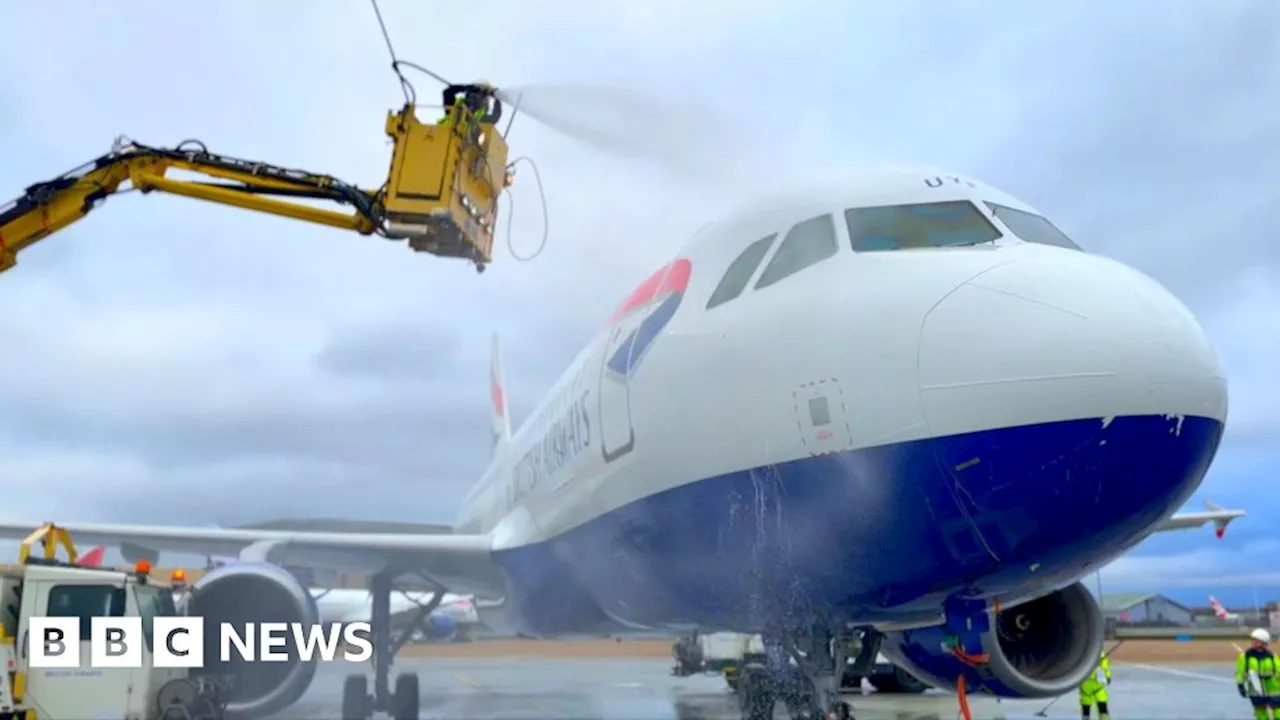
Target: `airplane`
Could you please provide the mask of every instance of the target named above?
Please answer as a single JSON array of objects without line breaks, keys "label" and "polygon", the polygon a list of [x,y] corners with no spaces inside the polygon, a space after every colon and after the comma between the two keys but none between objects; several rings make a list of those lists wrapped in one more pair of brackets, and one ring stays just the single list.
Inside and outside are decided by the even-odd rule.
[{"label": "airplane", "polygon": [[[449,642],[468,635],[472,626],[481,622],[473,598],[445,593],[435,610],[426,614],[421,633],[428,642]],[[334,588],[311,588],[310,592],[315,600],[319,623],[324,624],[344,624],[354,622],[372,622],[373,594],[367,590]],[[400,591],[391,595],[390,612],[392,617],[407,617],[422,611],[431,601],[434,593]]]},{"label": "airplane", "polygon": [[[204,577],[192,613],[213,622],[290,606],[299,622],[316,620],[308,594],[278,562],[371,572],[375,645],[372,695],[364,674],[346,678],[342,717],[417,717],[418,677],[401,673],[391,690],[390,598],[396,576],[415,572],[445,591],[493,601],[480,618],[527,636],[550,637],[727,631],[757,635],[796,664],[790,699],[813,715],[850,716],[837,691],[849,638],[863,639],[853,672],[880,653],[931,686],[1012,698],[1051,698],[1078,687],[1103,650],[1104,617],[1082,580],[1154,532],[1228,523],[1244,511],[1173,514],[1198,490],[1219,446],[1227,417],[1228,385],[1214,348],[1190,311],[1158,282],[1117,261],[1085,251],[1035,208],[998,189],[966,176],[906,168],[866,168],[835,182],[783,188],[701,229],[618,305],[527,420],[513,434],[495,336],[490,376],[493,454],[447,533],[296,531],[77,523],[63,525],[76,537],[145,549],[238,557]],[[227,710],[246,717],[283,709],[303,695],[316,670],[311,663],[227,667],[210,658],[205,671],[244,676]],[[740,680],[743,718],[771,718],[778,667],[749,666]],[[32,522],[0,523],[0,537],[23,537]]]},{"label": "airplane", "polygon": [[1209,596],[1210,605],[1216,617],[1220,620],[1226,622],[1242,622],[1241,616],[1237,613],[1228,612],[1215,597]]}]

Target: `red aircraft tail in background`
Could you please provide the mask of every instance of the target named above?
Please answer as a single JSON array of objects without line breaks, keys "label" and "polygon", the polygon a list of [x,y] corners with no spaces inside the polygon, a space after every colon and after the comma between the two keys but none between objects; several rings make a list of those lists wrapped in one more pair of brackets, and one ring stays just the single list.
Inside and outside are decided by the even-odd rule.
[{"label": "red aircraft tail in background", "polygon": [[106,546],[99,546],[92,549],[83,555],[78,559],[76,564],[83,567],[97,567],[101,565],[105,557]]}]

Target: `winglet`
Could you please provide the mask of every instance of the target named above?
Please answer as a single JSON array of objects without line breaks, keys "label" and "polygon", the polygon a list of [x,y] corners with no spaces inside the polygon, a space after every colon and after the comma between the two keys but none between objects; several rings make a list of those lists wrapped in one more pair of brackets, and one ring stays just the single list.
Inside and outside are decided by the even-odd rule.
[{"label": "winglet", "polygon": [[[1237,516],[1224,516],[1214,520],[1215,536],[1219,539],[1223,538],[1228,526]],[[1226,512],[1225,508],[1217,504],[1212,501],[1206,500],[1204,504],[1207,510],[1212,513]]]},{"label": "winglet", "polygon": [[1247,515],[1244,510],[1228,510],[1210,501],[1205,501],[1206,512],[1179,513],[1172,516],[1155,528],[1156,532],[1186,529],[1201,527],[1208,523],[1213,523],[1215,536],[1220,539],[1224,537],[1227,528],[1232,521]]},{"label": "winglet", "polygon": [[498,336],[496,332],[492,337],[491,346],[490,388],[492,411],[492,442],[493,456],[497,457],[511,440],[511,429],[501,363],[501,356]]}]

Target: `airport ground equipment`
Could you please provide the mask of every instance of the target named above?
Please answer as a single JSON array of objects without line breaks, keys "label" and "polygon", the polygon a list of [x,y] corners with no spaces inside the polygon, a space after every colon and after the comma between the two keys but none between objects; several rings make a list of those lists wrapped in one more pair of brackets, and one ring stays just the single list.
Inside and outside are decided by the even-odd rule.
[{"label": "airport ground equipment", "polygon": [[[0,672],[0,716],[25,720],[76,720],[99,717],[154,718],[161,720],[222,720],[225,683],[215,678],[199,679],[188,677],[188,670],[154,667],[151,648],[144,645],[141,668],[96,668],[93,673],[33,671],[29,664],[28,641],[30,618],[49,615],[80,616],[82,637],[87,639],[92,616],[108,609],[114,617],[140,616],[144,619],[176,614],[170,586],[151,581],[149,563],[139,563],[131,572],[76,565],[78,553],[67,531],[48,523],[28,536],[21,545],[18,565],[0,572],[0,660],[6,668]],[[87,647],[82,646],[82,667],[88,664]],[[65,561],[56,557],[59,545],[67,552]],[[34,546],[39,546],[43,552],[32,556]]]},{"label": "airport ground equipment", "polygon": [[[703,673],[724,675],[728,687],[737,692],[741,669],[748,664],[765,664],[765,652],[761,636],[727,632],[701,633],[679,638],[673,646],[673,655],[677,662],[672,674],[681,676]],[[846,655],[846,670],[841,681],[841,687],[857,689],[864,677],[878,693],[913,694],[924,692],[928,686],[894,664],[877,651],[872,662],[864,663],[861,671],[857,671],[863,636],[858,636],[858,640]]]},{"label": "airport ground equipment", "polygon": [[[416,96],[408,92],[402,110],[388,114],[385,129],[394,146],[386,180],[377,191],[365,190],[331,177],[212,153],[201,142],[189,141],[172,148],[151,147],[120,139],[108,153],[79,168],[27,188],[19,198],[0,207],[0,273],[15,266],[18,253],[79,220],[111,196],[128,190],[157,191],[407,242],[412,250],[470,261],[480,271],[491,261],[499,195],[514,182],[506,140],[494,122],[502,113],[502,91],[472,83],[467,91],[487,94],[488,105],[452,104],[441,119],[425,122],[417,116]],[[205,618],[207,628],[225,621],[252,621],[263,608],[296,622],[313,626],[317,621],[314,599],[291,573],[277,565],[241,558],[242,562],[213,569],[192,586],[184,611]],[[418,677],[413,673],[400,674],[391,688],[390,669],[396,653],[439,605],[443,588],[415,611],[411,624],[396,638],[391,632],[390,597],[396,579],[415,568],[387,568],[372,577],[374,653],[372,687],[364,675],[348,677],[343,690],[343,718],[362,720],[381,710],[398,720],[415,720],[418,715]],[[257,718],[281,710],[300,699],[314,677],[315,663],[300,660],[263,666],[224,665],[206,656],[205,670],[192,674],[196,694],[218,691],[228,717]],[[321,208],[304,202],[321,200],[349,207],[348,211]],[[172,686],[172,698],[190,697],[192,689]],[[246,549],[266,557],[274,544]],[[104,570],[74,569],[75,573],[98,572],[114,578],[120,574]],[[182,179],[177,173],[201,175],[203,180]],[[231,676],[229,687],[217,679]],[[63,536],[48,534],[48,543]]]},{"label": "airport ground equipment", "polygon": [[[459,102],[439,121],[422,122],[416,115],[417,106],[409,101],[400,111],[388,113],[384,130],[394,143],[387,179],[378,190],[365,190],[328,176],[212,153],[199,141],[186,141],[172,148],[150,147],[122,138],[103,156],[52,179],[29,186],[17,199],[0,206],[0,273],[15,266],[18,253],[84,217],[110,196],[129,190],[163,192],[395,240],[406,240],[411,249],[443,257],[466,259],[481,272],[492,259],[499,196],[513,181],[506,140],[490,120],[500,114],[501,101],[494,90],[491,95],[494,111],[474,112]],[[326,201],[351,208],[348,212],[297,201]],[[203,176],[205,180],[183,179],[170,175],[175,170]]]}]

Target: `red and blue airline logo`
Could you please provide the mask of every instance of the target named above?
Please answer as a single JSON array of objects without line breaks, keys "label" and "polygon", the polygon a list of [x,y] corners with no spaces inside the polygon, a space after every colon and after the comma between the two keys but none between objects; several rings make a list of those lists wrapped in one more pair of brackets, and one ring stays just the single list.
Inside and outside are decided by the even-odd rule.
[{"label": "red and blue airline logo", "polygon": [[610,317],[607,323],[611,326],[645,307],[652,306],[652,310],[628,336],[617,347],[607,362],[607,369],[624,377],[634,372],[652,344],[675,315],[682,301],[691,277],[692,266],[690,260],[681,258],[675,260],[659,269],[635,289]]}]

